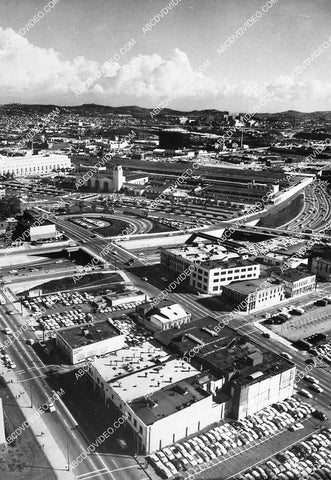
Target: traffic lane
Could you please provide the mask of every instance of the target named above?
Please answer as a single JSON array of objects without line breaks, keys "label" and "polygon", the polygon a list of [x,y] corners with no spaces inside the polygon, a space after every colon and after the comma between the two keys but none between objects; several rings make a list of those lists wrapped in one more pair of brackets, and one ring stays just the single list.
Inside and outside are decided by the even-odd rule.
[{"label": "traffic lane", "polygon": [[[24,387],[29,389],[33,387],[33,397],[34,403],[37,407],[43,404],[47,397],[45,391],[51,397],[53,393],[44,378],[43,362],[39,358],[32,349],[28,354],[24,342],[15,342],[9,347],[10,355],[18,366],[26,372],[20,382],[24,383]],[[43,421],[52,433],[55,440],[62,452],[66,455],[67,449],[68,443],[75,458],[79,456],[86,447],[84,440],[80,437],[79,433],[72,430],[72,421],[63,407],[60,401],[56,402],[57,412],[43,417]],[[15,324],[7,320],[9,328],[15,329]],[[85,473],[86,467],[80,466],[79,472]],[[90,460],[91,468],[96,468],[97,465]],[[33,373],[25,370],[30,367],[34,367]]]}]

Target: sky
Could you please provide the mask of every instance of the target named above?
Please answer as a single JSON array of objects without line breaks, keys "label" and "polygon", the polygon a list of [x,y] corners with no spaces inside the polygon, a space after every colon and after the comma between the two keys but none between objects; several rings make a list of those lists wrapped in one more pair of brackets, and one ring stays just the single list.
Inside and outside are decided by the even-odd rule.
[{"label": "sky", "polygon": [[[163,102],[163,106],[183,110],[215,108],[233,113],[250,111],[274,112],[292,109],[302,111],[331,110],[331,0],[268,0],[230,0],[50,0],[0,0],[0,103],[34,103],[68,105],[91,103],[116,106],[129,105],[156,108]],[[265,97],[272,91],[273,97]]]}]

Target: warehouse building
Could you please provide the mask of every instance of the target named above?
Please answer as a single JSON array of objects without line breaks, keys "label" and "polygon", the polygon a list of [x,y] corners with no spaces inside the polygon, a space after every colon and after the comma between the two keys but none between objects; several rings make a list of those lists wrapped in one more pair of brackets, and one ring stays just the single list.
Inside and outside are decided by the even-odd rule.
[{"label": "warehouse building", "polygon": [[316,275],[312,275],[307,272],[297,269],[286,269],[286,271],[281,274],[272,273],[273,276],[284,284],[284,289],[286,298],[291,298],[307,294],[316,290]]},{"label": "warehouse building", "polygon": [[311,272],[319,277],[324,279],[325,280],[330,281],[331,279],[331,254],[328,254],[330,255],[324,257],[320,256],[316,256],[311,259]]},{"label": "warehouse building", "polygon": [[204,317],[181,327],[156,334],[156,338],[169,349],[179,354],[182,358],[190,361],[192,365],[214,377],[210,387],[214,397],[214,401],[218,406],[221,417],[230,416],[236,419],[242,419],[273,403],[289,397],[294,394],[295,365],[282,357],[255,343],[227,326],[220,326],[217,320],[211,317]]},{"label": "warehouse building", "polygon": [[181,305],[166,300],[162,300],[155,306],[149,302],[137,306],[136,311],[139,316],[146,327],[153,331],[160,331],[177,327],[190,321],[191,319],[191,313],[185,311],[185,310]]},{"label": "warehouse building", "polygon": [[61,330],[56,332],[56,341],[57,345],[69,359],[72,364],[82,362],[86,359],[98,355],[102,355],[109,352],[119,350],[124,347],[125,338],[117,328],[108,321],[102,321],[104,322],[91,323]]},{"label": "warehouse building", "polygon": [[246,313],[251,313],[269,307],[273,307],[285,299],[285,291],[284,284],[279,280],[275,278],[269,278],[267,279],[261,279],[249,280],[241,282],[233,282],[225,287],[223,290],[223,295],[235,302],[241,312]]},{"label": "warehouse building", "polygon": [[198,370],[185,361],[171,357],[158,347],[153,346],[149,341],[138,347],[130,347],[94,360],[88,367],[88,372],[96,388],[98,388],[108,405],[112,402],[123,414],[128,413],[128,422],[135,433],[139,451],[147,454],[192,434],[221,419],[220,414],[220,408],[213,408],[212,395],[207,387],[209,383],[209,378],[200,374]]}]

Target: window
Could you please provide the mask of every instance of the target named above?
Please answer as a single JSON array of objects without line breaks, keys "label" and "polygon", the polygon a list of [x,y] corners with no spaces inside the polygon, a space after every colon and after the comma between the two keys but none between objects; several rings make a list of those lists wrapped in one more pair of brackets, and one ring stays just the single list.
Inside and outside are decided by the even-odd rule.
[{"label": "window", "polygon": [[216,285],[214,288],[213,286],[213,291],[218,291],[218,287]]},{"label": "window", "polygon": [[137,428],[137,422],[135,418],[133,422],[134,426],[135,427]]},{"label": "window", "polygon": [[239,278],[239,276],[234,276],[234,280],[240,279]]},{"label": "window", "polygon": [[248,267],[247,271],[248,269],[248,271],[252,271],[253,267]]},{"label": "window", "polygon": [[139,426],[139,433],[142,434],[143,432],[143,430],[141,426]]}]

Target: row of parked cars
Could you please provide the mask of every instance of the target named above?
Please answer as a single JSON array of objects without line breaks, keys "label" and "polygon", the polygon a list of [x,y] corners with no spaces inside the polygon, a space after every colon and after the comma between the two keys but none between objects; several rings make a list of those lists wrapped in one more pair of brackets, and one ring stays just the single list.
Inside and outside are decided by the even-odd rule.
[{"label": "row of parked cars", "polygon": [[88,320],[85,313],[77,309],[72,310],[68,310],[63,312],[58,312],[51,314],[46,315],[43,317],[38,319],[38,323],[42,330],[57,330],[57,329],[86,323]]},{"label": "row of parked cars", "polygon": [[59,303],[65,306],[69,306],[82,304],[90,301],[94,299],[94,296],[86,292],[61,292],[59,293],[46,295],[41,297],[36,297],[32,299],[27,300],[23,300],[23,305],[30,310],[37,312],[41,310],[41,306],[48,308],[52,308],[55,304]]},{"label": "row of parked cars", "polygon": [[148,457],[148,461],[163,478],[170,478],[182,471],[193,469],[200,464],[207,464],[216,458],[224,455],[238,447],[247,446],[255,441],[274,435],[285,429],[296,430],[304,427],[300,422],[310,416],[315,410],[308,404],[293,397],[268,407],[253,415],[239,421],[235,421],[214,427],[205,433],[187,440],[181,443],[177,443],[159,450]]},{"label": "row of parked cars", "polygon": [[307,439],[292,446],[288,449],[279,453],[267,461],[255,466],[245,473],[236,476],[233,480],[301,480],[305,479],[318,480],[330,480],[331,476],[331,429],[328,428],[312,435]]},{"label": "row of parked cars", "polygon": [[8,368],[12,369],[16,368],[16,365],[10,357],[6,352],[4,348],[2,346],[0,350],[1,352],[1,359],[4,365]]},{"label": "row of parked cars", "polygon": [[331,364],[331,342],[329,342],[315,347],[310,350],[310,351],[314,356],[318,356],[323,359],[326,363]]}]

